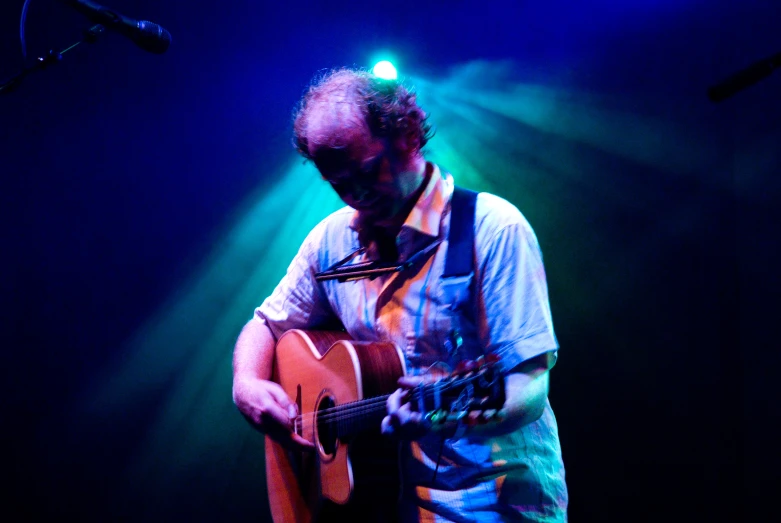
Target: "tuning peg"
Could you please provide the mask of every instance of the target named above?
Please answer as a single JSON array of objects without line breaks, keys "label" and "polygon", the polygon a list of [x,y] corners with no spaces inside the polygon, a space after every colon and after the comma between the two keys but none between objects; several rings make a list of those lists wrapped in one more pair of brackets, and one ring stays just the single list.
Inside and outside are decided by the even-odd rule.
[{"label": "tuning peg", "polygon": [[466,374],[476,371],[478,368],[478,364],[473,360],[464,360],[459,363],[458,367],[460,367],[460,374]]},{"label": "tuning peg", "polygon": [[433,425],[437,425],[442,424],[447,420],[447,412],[440,410],[436,410],[430,412],[425,415],[425,419]]},{"label": "tuning peg", "polygon": [[499,362],[500,358],[497,354],[493,353],[489,353],[484,356],[486,364],[491,365],[495,364]]},{"label": "tuning peg", "polygon": [[467,425],[473,427],[485,423],[485,420],[482,415],[482,411],[473,411],[462,421]]},{"label": "tuning peg", "polygon": [[497,420],[501,418],[500,411],[497,409],[488,409],[483,411],[482,410],[482,415],[485,421],[490,421],[496,419],[498,419]]}]

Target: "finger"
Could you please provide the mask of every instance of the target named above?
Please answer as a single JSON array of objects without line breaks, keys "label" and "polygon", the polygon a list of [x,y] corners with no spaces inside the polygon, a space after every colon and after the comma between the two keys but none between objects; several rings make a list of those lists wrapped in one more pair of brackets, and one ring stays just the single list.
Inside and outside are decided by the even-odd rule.
[{"label": "finger", "polygon": [[408,403],[400,406],[397,410],[389,414],[389,422],[394,431],[399,434],[407,434],[410,430],[411,410]]},{"label": "finger", "polygon": [[401,406],[402,396],[405,390],[398,389],[389,396],[386,405],[387,410],[389,414],[393,415]]},{"label": "finger", "polygon": [[314,449],[314,444],[303,438],[299,434],[292,432],[288,429],[275,425],[264,432],[265,436],[291,451],[310,451]]},{"label": "finger", "polygon": [[279,425],[289,428],[291,427],[291,421],[290,410],[281,406],[269,398],[260,409],[260,420],[261,425],[269,422],[270,421]]},{"label": "finger", "polygon": [[315,447],[313,443],[294,432],[291,435],[291,440],[294,444],[298,446],[300,450],[314,450]]},{"label": "finger", "polygon": [[403,376],[398,379],[397,384],[404,389],[408,389],[413,388],[418,386],[424,382],[424,378],[420,376]]},{"label": "finger", "polygon": [[[418,413],[413,412],[409,404],[403,404],[398,410],[395,415],[400,425],[405,426],[412,422],[413,424],[415,419],[412,415]],[[418,414],[418,420],[420,417]]]},{"label": "finger", "polygon": [[295,417],[298,413],[298,408],[296,404],[288,395],[281,386],[273,382],[268,382],[267,386],[265,390],[274,400],[279,405],[288,412],[288,417],[290,418]]},{"label": "finger", "polygon": [[414,424],[418,426],[421,426],[423,421],[423,416],[419,413],[414,411],[410,411],[408,418],[408,423],[410,423]]},{"label": "finger", "polygon": [[390,416],[386,416],[382,421],[381,426],[381,433],[385,435],[394,435],[394,429],[392,425]]},{"label": "finger", "polygon": [[406,436],[410,439],[418,439],[426,435],[430,430],[431,426],[429,421],[419,412],[409,410],[401,415],[406,416],[404,428]]}]

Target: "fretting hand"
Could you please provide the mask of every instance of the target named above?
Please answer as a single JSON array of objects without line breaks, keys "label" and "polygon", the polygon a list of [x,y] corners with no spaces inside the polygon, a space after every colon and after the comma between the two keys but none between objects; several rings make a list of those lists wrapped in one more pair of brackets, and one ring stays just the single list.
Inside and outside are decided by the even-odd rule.
[{"label": "fretting hand", "polygon": [[431,425],[420,413],[412,410],[408,399],[413,389],[425,381],[422,377],[405,377],[398,379],[399,388],[388,399],[386,403],[388,415],[382,421],[381,429],[383,434],[402,440],[416,440],[425,436],[430,431]]}]

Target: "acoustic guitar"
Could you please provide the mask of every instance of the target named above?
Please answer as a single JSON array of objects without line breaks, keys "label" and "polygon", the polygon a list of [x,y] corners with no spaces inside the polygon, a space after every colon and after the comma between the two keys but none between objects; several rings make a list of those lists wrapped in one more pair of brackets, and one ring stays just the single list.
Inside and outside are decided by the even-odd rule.
[{"label": "acoustic guitar", "polygon": [[[407,372],[402,352],[391,342],[353,342],[345,332],[290,330],[278,339],[272,377],[296,403],[300,414],[294,421],[294,432],[315,444],[315,452],[292,452],[267,437],[265,445],[267,487],[272,516],[275,523],[310,523],[326,512],[334,520],[346,520],[338,516],[340,510],[348,511],[356,503],[371,505],[379,494],[392,501],[399,483],[395,444],[380,435],[380,424],[386,413],[386,400],[398,388],[397,380]],[[501,408],[504,402],[504,379],[498,371],[497,357],[484,357],[475,362],[461,363],[453,374],[443,379],[416,387],[407,395],[412,408],[424,414],[434,428],[447,419],[484,420]]]}]

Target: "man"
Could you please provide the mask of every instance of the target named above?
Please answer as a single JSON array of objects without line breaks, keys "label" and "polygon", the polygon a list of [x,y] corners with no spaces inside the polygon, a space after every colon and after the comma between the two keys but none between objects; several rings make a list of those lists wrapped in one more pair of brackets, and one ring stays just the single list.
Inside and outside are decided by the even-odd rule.
[{"label": "man", "polygon": [[[558,345],[553,331],[541,254],[534,232],[518,210],[507,201],[484,192],[477,196],[474,227],[473,275],[468,279],[443,280],[451,213],[452,177],[424,159],[421,150],[431,136],[427,118],[411,93],[398,82],[382,80],[364,71],[338,70],[321,79],[305,94],[295,119],[295,143],[349,207],[333,213],[310,232],[280,283],[243,329],[235,346],[233,400],[254,427],[291,449],[310,450],[313,444],[291,430],[297,404],[270,378],[276,341],[287,329],[344,329],[354,340],[394,342],[404,354],[408,376],[387,402],[388,414],[380,426],[387,441],[398,442],[400,483],[398,517],[403,521],[566,521],[567,493],[555,418],[547,400],[548,372],[556,361]],[[436,431],[406,402],[406,391],[432,367],[475,358],[488,352],[498,355],[505,372],[506,401],[497,419],[472,427],[457,424],[448,431]],[[409,269],[350,282],[317,281],[314,276],[355,253],[355,260],[405,263],[421,252]],[[454,306],[454,296],[465,296],[466,307]]]}]

